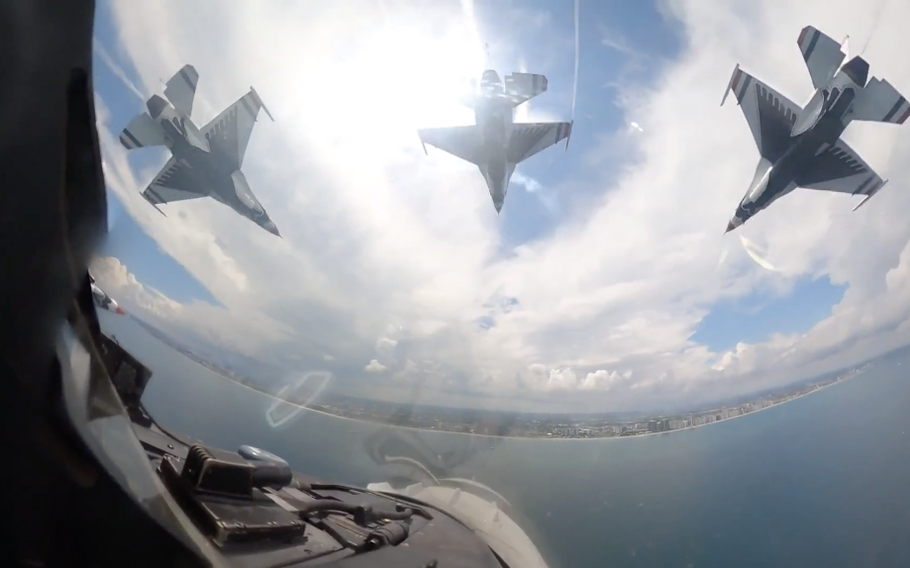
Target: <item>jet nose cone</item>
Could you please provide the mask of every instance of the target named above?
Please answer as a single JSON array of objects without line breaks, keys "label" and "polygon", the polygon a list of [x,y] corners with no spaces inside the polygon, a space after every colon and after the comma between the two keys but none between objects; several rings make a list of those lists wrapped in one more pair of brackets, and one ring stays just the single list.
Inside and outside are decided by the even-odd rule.
[{"label": "jet nose cone", "polygon": [[264,229],[272,234],[281,238],[280,234],[275,223],[270,220],[262,225]]},{"label": "jet nose cone", "polygon": [[503,201],[494,201],[494,206],[497,213],[498,214],[500,213],[503,206]]},{"label": "jet nose cone", "polygon": [[728,223],[724,234],[728,233],[741,226],[745,221],[749,217],[745,216],[741,217],[739,216],[740,210],[739,208],[736,213],[732,216]]},{"label": "jet nose cone", "polygon": [[742,225],[744,221],[735,215],[734,217],[730,219],[726,228],[724,234],[728,233]]}]

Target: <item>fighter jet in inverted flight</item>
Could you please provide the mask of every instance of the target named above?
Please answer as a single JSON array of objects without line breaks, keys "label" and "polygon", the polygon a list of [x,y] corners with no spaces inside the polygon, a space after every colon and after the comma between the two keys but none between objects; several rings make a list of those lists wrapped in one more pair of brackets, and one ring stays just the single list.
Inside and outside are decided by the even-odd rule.
[{"label": "fighter jet in inverted flight", "polygon": [[273,118],[252,86],[250,91],[204,126],[198,128],[190,118],[199,74],[192,65],[186,65],[165,84],[164,97],[153,95],[146,103],[148,111],[134,117],[120,135],[120,141],[128,150],[152,146],[167,146],[172,156],[141,195],[160,212],[158,205],[171,202],[210,197],[226,205],[271,233],[280,237],[277,227],[253,193],[241,169],[244,156],[260,108]]},{"label": "fighter jet in inverted flight", "polygon": [[515,73],[506,76],[504,83],[494,70],[487,70],[482,73],[479,92],[469,101],[475,112],[475,125],[420,129],[419,134],[425,153],[427,143],[477,165],[486,180],[497,214],[501,211],[511,178],[517,164],[564,139],[567,147],[572,128],[572,122],[538,123],[514,123],[515,107],[547,91],[548,80],[543,74]]},{"label": "fighter jet in inverted flight", "polygon": [[858,55],[841,64],[847,58],[846,41],[841,44],[811,26],[802,29],[797,42],[809,71],[815,91],[802,108],[736,65],[721,104],[732,90],[748,123],[759,150],[760,159],[750,186],[727,226],[727,232],[735,229],[776,200],[798,187],[865,196],[853,209],[858,209],[887,183],[840,137],[850,122],[855,120],[902,124],[910,115],[910,104],[889,82],[874,77],[869,81],[869,64]]},{"label": "fighter jet in inverted flight", "polygon": [[113,299],[96,284],[94,278],[90,276],[91,291],[94,303],[96,307],[110,311],[124,316],[127,313]]}]

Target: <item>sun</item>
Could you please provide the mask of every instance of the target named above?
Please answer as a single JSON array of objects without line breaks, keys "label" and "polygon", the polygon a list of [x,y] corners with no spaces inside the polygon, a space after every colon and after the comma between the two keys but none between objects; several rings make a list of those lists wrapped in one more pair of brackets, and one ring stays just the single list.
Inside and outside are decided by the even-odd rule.
[{"label": "sun", "polygon": [[387,24],[364,36],[338,60],[322,69],[320,80],[324,94],[320,97],[321,115],[336,128],[356,134],[360,144],[374,148],[413,141],[417,128],[473,123],[473,111],[463,103],[484,68],[485,57],[483,45],[461,25],[453,22],[441,35],[427,26]]}]

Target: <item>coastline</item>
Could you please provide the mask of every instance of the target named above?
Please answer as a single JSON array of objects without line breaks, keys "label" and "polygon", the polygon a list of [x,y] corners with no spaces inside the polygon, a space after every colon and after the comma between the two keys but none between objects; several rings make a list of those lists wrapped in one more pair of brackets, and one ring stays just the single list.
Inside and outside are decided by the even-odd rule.
[{"label": "coastline", "polygon": [[[627,436],[627,438],[636,438],[680,432],[714,425],[757,414],[770,409],[780,407],[788,403],[811,395],[836,385],[841,384],[867,372],[864,370],[847,377],[793,397],[788,399],[754,411],[737,415],[709,423],[686,427],[664,432],[656,432],[632,436]],[[619,437],[608,438],[608,439],[619,438]],[[589,438],[592,439],[602,439],[600,438]]]},{"label": "coastline", "polygon": [[852,375],[763,408],[712,422],[660,432],[651,432],[627,436],[570,437],[497,435],[473,433],[393,424],[341,415],[294,403],[263,391],[219,372],[184,354],[179,354],[185,358],[220,378],[269,398],[276,403],[283,403],[307,411],[334,418],[383,427],[397,428],[423,432],[431,432],[482,438],[541,441],[598,441],[634,439],[677,433],[714,425],[757,414],[763,411],[782,406],[787,403],[806,397],[865,374],[865,369]]}]

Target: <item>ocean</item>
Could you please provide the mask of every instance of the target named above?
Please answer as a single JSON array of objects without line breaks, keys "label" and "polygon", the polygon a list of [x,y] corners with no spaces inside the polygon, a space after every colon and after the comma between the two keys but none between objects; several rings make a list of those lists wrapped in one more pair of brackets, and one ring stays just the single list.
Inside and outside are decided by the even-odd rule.
[{"label": "ocean", "polygon": [[272,398],[216,375],[161,343],[128,318],[102,312],[102,327],[155,372],[143,398],[149,410],[164,426],[230,450],[244,444],[262,447],[287,459],[295,469],[322,477],[360,485],[402,475],[375,457],[392,448],[424,457],[435,475],[472,479],[493,489],[508,501],[508,512],[526,530],[552,568],[671,567],[910,567],[910,354],[887,358],[862,375],[793,401],[716,425],[640,438],[577,440],[502,439],[440,432],[410,430],[350,420],[303,410],[276,429],[266,419]]}]

